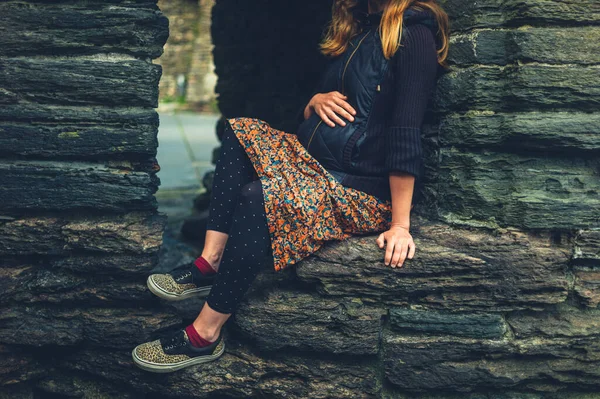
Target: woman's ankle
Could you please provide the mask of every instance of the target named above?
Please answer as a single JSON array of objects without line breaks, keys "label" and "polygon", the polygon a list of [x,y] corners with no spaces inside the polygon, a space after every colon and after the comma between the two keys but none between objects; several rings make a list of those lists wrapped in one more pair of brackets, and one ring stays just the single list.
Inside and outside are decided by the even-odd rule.
[{"label": "woman's ankle", "polygon": [[196,322],[192,324],[194,328],[201,337],[206,340],[212,342],[216,341],[219,336],[220,332],[220,328],[213,327],[207,326],[202,325]]},{"label": "woman's ankle", "polygon": [[206,260],[215,271],[218,271],[218,268],[221,261],[222,254],[217,254],[207,253],[203,252],[201,256]]}]

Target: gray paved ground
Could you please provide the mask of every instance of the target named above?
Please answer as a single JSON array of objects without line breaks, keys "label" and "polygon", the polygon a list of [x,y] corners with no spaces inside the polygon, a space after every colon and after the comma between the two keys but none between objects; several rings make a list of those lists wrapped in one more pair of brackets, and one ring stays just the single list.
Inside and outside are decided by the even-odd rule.
[{"label": "gray paved ground", "polygon": [[215,134],[215,126],[219,116],[202,114],[186,113],[160,113],[160,124],[158,137],[159,143],[157,159],[161,169],[157,176],[161,179],[160,190],[188,188],[200,188],[202,178],[205,172],[214,168],[210,161],[213,149],[219,144]]},{"label": "gray paved ground", "polygon": [[159,143],[157,159],[161,169],[157,176],[161,179],[161,185],[156,195],[160,211],[167,214],[169,218],[167,230],[173,231],[176,236],[183,220],[192,214],[193,198],[203,190],[201,180],[206,171],[214,169],[211,159],[213,149],[219,145],[215,132],[215,128],[219,115],[213,115],[189,113],[160,112]]}]

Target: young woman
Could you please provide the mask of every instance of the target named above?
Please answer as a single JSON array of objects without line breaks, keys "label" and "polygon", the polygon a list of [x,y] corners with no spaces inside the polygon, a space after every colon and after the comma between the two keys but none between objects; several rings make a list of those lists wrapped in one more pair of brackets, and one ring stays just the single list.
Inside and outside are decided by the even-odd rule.
[{"label": "young woman", "polygon": [[133,350],[133,359],[140,368],[155,372],[170,372],[189,366],[214,360],[223,354],[225,348],[221,328],[235,310],[265,261],[277,271],[292,265],[319,249],[328,240],[343,240],[355,233],[381,232],[376,241],[379,248],[385,249],[384,264],[393,268],[401,267],[406,259],[412,259],[416,249],[410,231],[410,214],[415,182],[422,174],[422,153],[420,131],[426,106],[433,90],[439,65],[444,65],[448,47],[448,18],[435,0],[335,0],[329,31],[320,46],[330,61],[312,97],[304,109],[303,119],[294,135],[275,129],[262,120],[242,117],[227,120],[220,156],[216,168],[204,252],[193,264],[168,274],[153,274],[148,279],[148,287],[156,295],[167,300],[179,300],[194,296],[208,296],[201,312],[193,323],[169,337],[140,345]]}]

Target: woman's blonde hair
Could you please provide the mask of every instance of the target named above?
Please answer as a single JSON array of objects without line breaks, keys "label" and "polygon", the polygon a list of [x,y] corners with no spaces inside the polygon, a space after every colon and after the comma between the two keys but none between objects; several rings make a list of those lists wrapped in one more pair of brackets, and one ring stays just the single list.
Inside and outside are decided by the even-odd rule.
[{"label": "woman's blonde hair", "polygon": [[[438,61],[440,65],[446,66],[449,40],[449,23],[447,14],[435,0],[386,0],[379,30],[385,59],[390,59],[399,48],[402,30],[403,14],[410,7],[420,11],[427,10],[431,11],[437,20],[438,28],[438,36],[442,47],[437,49]],[[332,9],[332,18],[329,24],[324,38],[320,44],[320,49],[323,54],[329,56],[337,56],[342,54],[346,49],[351,38],[359,32],[359,26],[353,15],[353,10],[358,4],[360,0],[335,0]]]}]

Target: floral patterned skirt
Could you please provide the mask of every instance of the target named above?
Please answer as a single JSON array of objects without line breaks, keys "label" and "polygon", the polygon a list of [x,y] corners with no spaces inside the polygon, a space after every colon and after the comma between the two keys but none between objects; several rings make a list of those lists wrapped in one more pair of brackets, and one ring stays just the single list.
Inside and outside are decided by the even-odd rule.
[{"label": "floral patterned skirt", "polygon": [[391,221],[391,201],[385,201],[361,191],[344,186],[335,179],[316,159],[312,157],[298,140],[296,135],[272,128],[266,121],[253,118],[240,117],[227,119],[239,141],[246,151],[261,181],[274,262],[274,268],[278,271],[301,260],[321,248],[326,241],[347,239],[354,233],[378,232],[387,230]]}]

